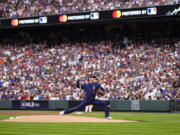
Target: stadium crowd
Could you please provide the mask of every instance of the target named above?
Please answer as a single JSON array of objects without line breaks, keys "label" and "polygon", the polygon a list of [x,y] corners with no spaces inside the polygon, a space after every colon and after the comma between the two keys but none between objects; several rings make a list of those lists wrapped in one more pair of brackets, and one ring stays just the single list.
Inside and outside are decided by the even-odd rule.
[{"label": "stadium crowd", "polygon": [[42,15],[47,15],[66,13],[73,13],[89,11],[93,11],[110,10],[120,8],[126,8],[139,7],[146,6],[163,5],[167,5],[176,4],[180,2],[180,0],[78,0],[29,0],[0,0],[0,18],[5,18],[22,17],[26,17]]},{"label": "stadium crowd", "polygon": [[70,43],[72,42],[57,44],[48,48],[47,43],[20,45],[21,44],[9,45],[1,43],[0,56],[0,99],[15,100],[21,99],[22,100],[81,100],[84,95],[83,91],[75,86],[77,80],[79,77],[82,83],[86,82],[88,75],[96,75],[106,92],[104,96],[98,98],[112,100],[120,99],[121,100],[132,99],[141,100],[139,99],[152,100],[168,100],[178,98],[180,98],[180,90],[173,87],[173,83],[179,80],[180,49],[180,40],[174,40],[173,43],[168,40],[160,39],[149,42],[142,41],[144,42],[130,41],[126,42],[126,47],[115,46],[112,41],[87,42],[77,43]]}]

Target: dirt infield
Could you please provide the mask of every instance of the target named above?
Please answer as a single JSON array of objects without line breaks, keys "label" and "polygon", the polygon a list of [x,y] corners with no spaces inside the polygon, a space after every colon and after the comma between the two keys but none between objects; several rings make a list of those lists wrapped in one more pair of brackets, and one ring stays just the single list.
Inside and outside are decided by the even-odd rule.
[{"label": "dirt infield", "polygon": [[7,122],[41,122],[45,123],[43,122],[50,123],[73,123],[82,122],[91,123],[94,122],[92,123],[102,122],[100,123],[105,122],[133,122],[135,121],[121,120],[108,119],[102,118],[86,117],[75,116],[71,115],[60,116],[56,115],[34,115],[30,116],[27,116],[13,117],[8,118],[10,119],[4,120],[2,121]]}]

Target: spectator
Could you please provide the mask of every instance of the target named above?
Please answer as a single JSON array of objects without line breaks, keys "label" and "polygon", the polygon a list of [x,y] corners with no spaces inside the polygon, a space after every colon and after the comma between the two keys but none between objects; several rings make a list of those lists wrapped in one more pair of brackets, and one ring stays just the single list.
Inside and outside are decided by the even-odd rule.
[{"label": "spectator", "polygon": [[41,44],[28,44],[21,46],[9,46],[1,45],[0,57],[5,61],[0,66],[0,99],[18,100],[16,99],[27,100],[33,99],[36,100],[78,100],[82,99],[84,95],[83,91],[75,87],[75,83],[77,79],[76,76],[79,76],[82,80],[82,82],[86,80],[88,74],[92,74],[97,75],[102,85],[107,92],[102,98],[112,100],[118,99],[122,100],[127,99],[144,99],[149,100],[164,99],[168,100],[179,97],[179,92],[178,88],[173,88],[173,84],[179,79],[179,72],[176,66],[180,58],[180,41],[176,39],[173,47],[166,39],[160,39],[152,42],[146,42],[128,41],[127,46],[123,49],[117,48],[113,51],[113,43],[109,41],[75,43],[63,43],[48,47],[44,43],[43,47]]}]

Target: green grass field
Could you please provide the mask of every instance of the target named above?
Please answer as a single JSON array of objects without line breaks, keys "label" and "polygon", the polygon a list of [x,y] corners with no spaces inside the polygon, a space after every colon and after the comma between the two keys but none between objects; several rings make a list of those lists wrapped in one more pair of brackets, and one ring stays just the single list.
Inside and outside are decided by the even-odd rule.
[{"label": "green grass field", "polygon": [[[113,112],[115,113],[111,113],[111,116],[116,119],[135,120],[139,121],[138,122],[130,123],[72,123],[19,123],[12,123],[4,122],[0,121],[0,135],[180,135],[180,113],[128,113],[122,112],[124,113]],[[103,113],[101,112],[95,112],[86,114],[89,117],[103,117]],[[6,112],[4,111],[0,111],[0,120],[6,119],[16,115],[1,115],[1,112]]]}]

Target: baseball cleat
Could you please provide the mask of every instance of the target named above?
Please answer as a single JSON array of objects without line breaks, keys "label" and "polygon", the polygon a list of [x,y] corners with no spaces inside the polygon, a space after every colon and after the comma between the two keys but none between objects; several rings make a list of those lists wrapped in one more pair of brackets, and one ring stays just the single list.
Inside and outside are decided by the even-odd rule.
[{"label": "baseball cleat", "polygon": [[64,111],[62,111],[58,114],[62,116],[63,114],[64,116]]},{"label": "baseball cleat", "polygon": [[114,119],[110,116],[107,116],[109,117],[105,117],[108,119]]}]

